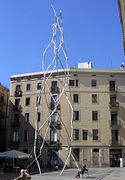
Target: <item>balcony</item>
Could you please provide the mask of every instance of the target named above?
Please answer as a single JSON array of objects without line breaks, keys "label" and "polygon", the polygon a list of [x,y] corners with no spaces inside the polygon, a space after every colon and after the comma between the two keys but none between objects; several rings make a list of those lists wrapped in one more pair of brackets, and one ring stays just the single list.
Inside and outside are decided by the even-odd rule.
[{"label": "balcony", "polygon": [[56,107],[56,103],[50,103],[50,109],[53,110],[56,108],[58,109],[56,110],[60,110],[60,105],[59,103]]},{"label": "balcony", "polygon": [[19,129],[20,127],[20,122],[11,122],[11,128],[14,129]]},{"label": "balcony", "polygon": [[20,105],[16,106],[18,105],[13,105],[13,111],[16,112],[21,112],[22,111],[22,107]]},{"label": "balcony", "polygon": [[122,124],[120,120],[111,120],[110,123],[110,127],[116,129],[122,128]]},{"label": "balcony", "polygon": [[52,94],[56,94],[60,92],[60,89],[57,87],[51,87],[51,92]]},{"label": "balcony", "polygon": [[109,102],[110,109],[111,108],[119,108],[119,102]]},{"label": "balcony", "polygon": [[120,140],[112,140],[114,139],[110,140],[109,144],[110,142],[110,146],[122,146],[123,144],[124,143]]},{"label": "balcony", "polygon": [[51,122],[50,124],[50,128],[54,128],[55,127],[57,129],[61,129],[62,127],[61,122],[59,121],[55,122]]},{"label": "balcony", "polygon": [[10,141],[10,146],[19,146],[19,141]]},{"label": "balcony", "polygon": [[109,92],[112,93],[117,93],[118,92],[118,88],[116,87],[109,87]]},{"label": "balcony", "polygon": [[59,149],[62,145],[62,143],[58,140],[56,141],[49,141],[47,142],[49,146],[55,147],[59,147]]},{"label": "balcony", "polygon": [[22,91],[20,90],[16,91],[15,92],[15,97],[22,97]]}]

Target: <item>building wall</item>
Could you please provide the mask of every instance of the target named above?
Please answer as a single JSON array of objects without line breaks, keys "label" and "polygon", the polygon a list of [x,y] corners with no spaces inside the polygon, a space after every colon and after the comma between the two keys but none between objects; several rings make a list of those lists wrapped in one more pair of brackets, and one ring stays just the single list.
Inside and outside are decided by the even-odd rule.
[{"label": "building wall", "polygon": [[7,114],[8,98],[9,92],[8,88],[5,87],[0,84],[0,151],[5,151],[6,145],[6,129],[7,127],[6,128]]},{"label": "building wall", "polygon": [[[79,131],[79,138],[72,141],[72,152],[78,163],[80,167],[85,163],[90,167],[96,167],[117,166],[118,161],[119,157],[125,158],[125,138],[124,131],[125,119],[124,115],[125,109],[125,83],[124,78],[125,74],[124,70],[97,70],[93,69],[89,70],[77,69],[70,69],[70,73],[69,80],[74,80],[74,86],[68,85],[66,87],[66,94],[70,101],[73,107],[73,111],[79,111],[79,120],[73,120],[73,128]],[[20,104],[23,110],[19,113],[20,115],[19,121],[20,123],[20,127],[12,128],[8,131],[10,139],[8,142],[8,147],[15,147],[21,150],[26,151],[29,153],[33,150],[33,141],[35,129],[34,121],[36,120],[36,113],[41,111],[41,119],[38,123],[39,128],[45,121],[52,111],[50,107],[51,98],[46,87],[45,94],[41,92],[42,101],[40,105],[36,107],[36,99],[39,94],[40,96],[40,90],[37,90],[37,83],[42,82],[42,74],[34,75],[32,72],[29,76],[26,74],[18,76],[11,77],[10,111],[8,122],[10,124],[10,128],[15,114],[19,112],[13,112],[13,106],[15,103],[15,99],[20,98]],[[61,124],[57,129],[58,143],[53,145],[50,141],[50,131],[52,130],[52,126],[48,128],[48,132],[45,138],[45,147],[42,152],[42,156],[41,158],[44,162],[45,167],[46,166],[49,158],[53,157],[53,149],[58,154],[60,166],[65,162],[68,151],[67,147],[68,133],[70,134],[71,130],[70,124],[71,118],[71,109],[64,94],[61,96],[60,107],[57,111],[58,113],[58,120]],[[63,89],[65,79],[63,74],[58,74],[51,77],[48,81],[48,87],[51,88],[52,81],[58,81],[59,93],[56,93],[59,98]],[[16,145],[12,143],[12,134],[14,130],[19,130],[19,141]],[[21,85],[21,89],[22,93],[21,97],[15,97],[14,92],[15,94],[16,85]],[[43,138],[46,130],[48,126],[48,121],[40,132],[41,138],[40,142],[37,145],[41,144]],[[117,124],[111,124],[111,113],[117,113]],[[115,90],[111,92],[109,89],[109,84],[110,80],[115,82]],[[29,131],[29,140],[25,142],[24,139],[24,133],[25,129]],[[93,129],[98,130],[98,140],[93,140]],[[71,167],[75,167],[74,161],[73,161],[71,156],[67,164],[67,165]],[[92,112],[98,112],[98,120],[92,120]],[[110,96],[116,97],[115,107],[109,102],[111,101]],[[30,113],[30,118],[29,123],[25,122],[25,113]],[[92,103],[92,97],[93,93],[97,95],[97,103]],[[27,97],[30,97],[30,106],[25,106],[25,101]],[[83,130],[87,130],[87,140],[83,140]],[[73,101],[74,94],[78,94],[78,103],[74,103],[74,99]],[[96,87],[91,87],[92,80],[96,80]],[[32,90],[26,91],[26,85],[30,84]],[[112,143],[112,135],[114,138],[114,132],[117,142]],[[117,162],[114,162],[116,158]],[[73,133],[73,138],[75,136]]]}]

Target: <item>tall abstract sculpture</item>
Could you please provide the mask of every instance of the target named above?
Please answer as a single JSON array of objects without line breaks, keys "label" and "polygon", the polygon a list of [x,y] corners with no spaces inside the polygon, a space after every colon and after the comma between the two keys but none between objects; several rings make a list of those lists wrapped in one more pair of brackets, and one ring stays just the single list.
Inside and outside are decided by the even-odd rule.
[{"label": "tall abstract sculpture", "polygon": [[[44,147],[46,137],[49,131],[50,124],[51,122],[51,118],[56,111],[59,104],[60,104],[62,96],[64,95],[66,99],[71,111],[70,126],[70,131],[69,133],[67,129],[63,122],[63,119],[60,119],[60,122],[65,131],[68,140],[65,140],[63,136],[61,134],[60,137],[64,143],[67,148],[67,156],[65,160],[63,168],[60,174],[61,176],[65,168],[70,157],[72,157],[72,158],[75,163],[77,168],[79,169],[78,165],[76,161],[72,152],[72,146],[71,146],[73,135],[73,108],[66,91],[66,87],[68,86],[69,78],[68,58],[67,53],[65,48],[63,30],[63,22],[61,10],[59,16],[57,16],[57,14],[55,10],[52,5],[53,12],[54,10],[55,19],[55,23],[53,24],[52,33],[52,39],[51,41],[45,50],[43,54],[43,64],[42,62],[43,75],[42,88],[37,101],[38,105],[40,100],[42,93],[44,97],[47,107],[49,108],[49,104],[47,96],[49,95],[49,96],[54,103],[54,107],[50,114],[48,116],[40,127],[38,127],[38,120],[37,122],[38,116],[38,106],[36,108],[35,130],[34,149],[34,154],[35,158],[34,161],[36,161],[39,171],[40,175],[41,174],[41,170],[40,165],[38,159],[42,154],[42,151]],[[63,70],[64,76],[64,80],[63,84],[60,80],[61,87],[61,91],[58,97],[59,98],[54,98],[53,93],[52,95],[51,89],[48,82],[51,77],[54,73],[59,71],[59,67]],[[38,136],[43,128],[45,132],[42,138],[44,138],[40,147],[40,151],[38,156],[36,155],[36,151]],[[53,53],[54,55],[50,63],[45,70],[46,64],[46,55],[51,47],[52,49],[53,47]],[[56,126],[52,125],[54,130],[57,130]],[[48,93],[46,94],[46,89]],[[60,56],[61,53],[61,58]],[[51,55],[50,58],[51,60]]]}]

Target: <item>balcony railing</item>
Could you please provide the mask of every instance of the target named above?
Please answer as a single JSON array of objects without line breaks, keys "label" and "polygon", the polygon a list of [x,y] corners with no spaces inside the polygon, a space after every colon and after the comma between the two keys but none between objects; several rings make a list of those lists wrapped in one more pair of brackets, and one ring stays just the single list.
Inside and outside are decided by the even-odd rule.
[{"label": "balcony railing", "polygon": [[51,93],[55,94],[53,93],[59,93],[60,91],[61,90],[57,87],[51,87]]},{"label": "balcony railing", "polygon": [[16,111],[21,112],[22,111],[22,107],[20,105],[16,106],[18,105],[13,105],[13,111],[18,112]]},{"label": "balcony railing", "polygon": [[[51,110],[55,109],[56,105],[56,103],[50,103],[50,108]],[[60,104],[57,105],[57,110],[60,110]]]},{"label": "balcony railing", "polygon": [[15,92],[15,97],[22,97],[22,91],[20,90],[16,91]]},{"label": "balcony railing", "polygon": [[109,142],[111,146],[122,146],[123,144],[124,143],[120,140],[112,140],[114,139],[110,140],[110,142]]},{"label": "balcony railing", "polygon": [[119,102],[109,102],[110,108],[119,108]]},{"label": "balcony railing", "polygon": [[60,121],[54,122],[52,121],[50,124],[50,128],[54,128],[55,127],[57,129],[61,129],[62,127],[62,126]]},{"label": "balcony railing", "polygon": [[19,146],[19,141],[12,141],[11,139],[10,144],[12,146]]},{"label": "balcony railing", "polygon": [[115,128],[121,128],[122,126],[122,124],[120,120],[110,120],[110,127]]},{"label": "balcony railing", "polygon": [[19,129],[20,127],[20,122],[11,122],[11,128],[15,129]]},{"label": "balcony railing", "polygon": [[115,94],[118,90],[118,88],[116,87],[109,87],[109,90],[112,94],[114,92]]},{"label": "balcony railing", "polygon": [[62,146],[62,143],[58,140],[56,141],[48,141],[48,145],[56,147],[58,147]]}]

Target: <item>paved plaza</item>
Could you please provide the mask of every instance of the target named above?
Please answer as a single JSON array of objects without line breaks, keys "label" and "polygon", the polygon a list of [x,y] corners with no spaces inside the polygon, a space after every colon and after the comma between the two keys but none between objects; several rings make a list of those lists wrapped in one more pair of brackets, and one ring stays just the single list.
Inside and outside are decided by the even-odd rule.
[{"label": "paved plaza", "polygon": [[[125,167],[121,168],[89,168],[89,176],[85,178],[85,177],[82,179],[94,180],[125,180]],[[62,176],[59,175],[61,171],[57,171],[53,172],[42,173],[42,175],[37,174],[31,175],[31,180],[71,180],[76,179],[75,177],[77,173],[77,169],[68,169],[66,170],[65,170],[63,174],[62,175]],[[0,180],[1,180],[8,177],[10,178],[11,177],[17,177],[17,174],[8,173],[8,174],[6,173],[2,175],[0,175]],[[81,179],[83,178],[79,178]]]}]

